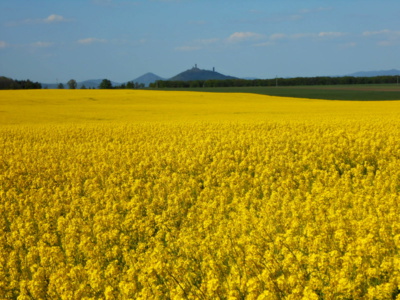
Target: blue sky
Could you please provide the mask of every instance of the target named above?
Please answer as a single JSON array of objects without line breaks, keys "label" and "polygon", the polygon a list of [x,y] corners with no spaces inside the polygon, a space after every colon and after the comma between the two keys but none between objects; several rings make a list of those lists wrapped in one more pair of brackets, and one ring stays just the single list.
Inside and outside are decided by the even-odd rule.
[{"label": "blue sky", "polygon": [[1,0],[0,5],[0,76],[44,82],[65,82],[71,79],[81,80],[106,78],[118,82],[131,80],[149,71],[163,77],[170,77],[197,64],[199,68],[210,69],[232,76],[266,78],[304,76],[328,76],[343,75],[359,71],[400,69],[400,0],[337,0],[333,1],[295,0],[270,1],[252,0],[78,0]]}]

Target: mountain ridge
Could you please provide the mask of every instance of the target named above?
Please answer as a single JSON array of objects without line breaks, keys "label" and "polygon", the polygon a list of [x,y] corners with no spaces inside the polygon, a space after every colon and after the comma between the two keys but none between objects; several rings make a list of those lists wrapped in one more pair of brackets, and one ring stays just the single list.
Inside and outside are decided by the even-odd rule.
[{"label": "mountain ridge", "polygon": [[166,79],[159,76],[151,72],[147,72],[149,73],[146,73],[141,76],[140,76],[133,80],[131,81],[143,84],[147,87],[150,86],[148,85],[155,82],[158,80],[166,80]]},{"label": "mountain ridge", "polygon": [[216,72],[214,68],[212,69],[214,70],[209,70],[199,69],[196,64],[196,66],[192,68],[178,74],[167,80],[170,81],[184,81],[205,80],[210,80],[215,79],[219,80],[230,79],[238,79],[235,77],[226,75]]},{"label": "mountain ridge", "polygon": [[371,71],[361,71],[349,74],[346,76],[361,77],[366,77],[385,76],[393,76],[400,75],[400,70],[395,69],[391,69],[389,70]]}]

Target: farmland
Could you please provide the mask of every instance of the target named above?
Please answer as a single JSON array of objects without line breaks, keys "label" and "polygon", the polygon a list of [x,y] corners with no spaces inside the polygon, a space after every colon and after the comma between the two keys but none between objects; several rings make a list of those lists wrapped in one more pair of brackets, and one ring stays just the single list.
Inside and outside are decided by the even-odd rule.
[{"label": "farmland", "polygon": [[247,87],[229,87],[197,88],[187,88],[167,89],[165,90],[186,91],[212,92],[229,93],[252,93],[264,95],[284,97],[307,98],[314,99],[337,100],[369,101],[388,100],[396,100],[400,99],[400,85],[396,84],[348,84],[346,85],[330,85],[294,86],[272,86],[266,87],[259,86]]},{"label": "farmland", "polygon": [[248,93],[227,93],[156,91],[73,91],[1,91],[0,96],[0,299],[343,299],[396,299],[400,293],[400,125],[400,101],[338,101],[270,96]]},{"label": "farmland", "polygon": [[[326,101],[318,99],[312,99],[272,96],[266,96],[260,92],[271,93],[276,88],[263,88],[258,94],[255,88],[243,88],[243,93],[233,88],[222,89],[211,88],[194,92],[181,91],[177,92],[128,90],[50,90],[2,91],[0,101],[0,124],[4,125],[15,124],[25,124],[96,123],[120,122],[124,123],[161,122],[211,122],[232,121],[236,122],[263,121],[271,120],[284,121],[326,118],[360,118],[368,116],[374,119],[382,117],[397,117],[399,112],[399,105],[398,101],[381,102],[371,101],[361,103],[357,101]],[[304,96],[310,97],[310,88],[304,90]],[[292,88],[284,88],[285,91]],[[346,93],[347,98],[351,97]]]}]

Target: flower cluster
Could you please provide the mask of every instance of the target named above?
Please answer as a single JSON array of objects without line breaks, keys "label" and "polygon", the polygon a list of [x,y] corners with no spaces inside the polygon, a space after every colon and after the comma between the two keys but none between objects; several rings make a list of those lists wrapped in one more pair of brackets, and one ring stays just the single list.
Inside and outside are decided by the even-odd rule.
[{"label": "flower cluster", "polygon": [[321,299],[395,299],[400,293],[400,128],[397,119],[337,118],[317,121],[299,117],[296,121],[275,121],[234,123],[230,122],[211,123],[73,124],[25,126],[20,125],[0,127],[0,299]]}]

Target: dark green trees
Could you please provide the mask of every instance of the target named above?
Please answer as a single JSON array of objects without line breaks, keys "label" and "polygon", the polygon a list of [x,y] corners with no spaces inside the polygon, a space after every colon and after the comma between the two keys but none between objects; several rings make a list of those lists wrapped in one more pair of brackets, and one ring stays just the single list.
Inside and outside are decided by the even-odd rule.
[{"label": "dark green trees", "polygon": [[99,89],[112,89],[113,87],[111,81],[107,79],[103,79],[99,86]]},{"label": "dark green trees", "polygon": [[72,80],[69,80],[67,84],[68,84],[69,89],[76,89],[77,87],[77,83],[74,79],[70,79]]},{"label": "dark green trees", "polygon": [[29,80],[13,80],[13,79],[2,76],[0,76],[0,89],[41,89],[42,85],[38,82],[33,82],[28,79]]}]

